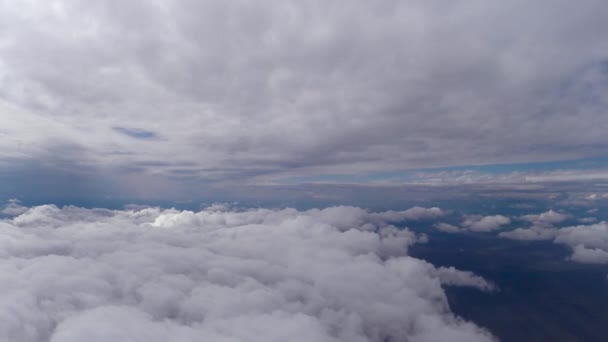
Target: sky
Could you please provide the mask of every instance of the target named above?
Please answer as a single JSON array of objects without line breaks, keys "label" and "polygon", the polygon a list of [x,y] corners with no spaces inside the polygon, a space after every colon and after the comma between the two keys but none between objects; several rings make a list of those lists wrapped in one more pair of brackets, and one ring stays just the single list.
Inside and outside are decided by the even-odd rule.
[{"label": "sky", "polygon": [[296,187],[303,198],[316,191],[317,184],[358,187],[408,186],[527,184],[608,180],[607,130],[608,50],[606,1],[473,1],[264,1],[96,1],[0,1],[0,179],[4,198],[117,198],[194,200],[257,193],[276,198]]},{"label": "sky", "polygon": [[[604,296],[608,261],[608,4],[605,0],[469,1],[398,0],[280,0],[104,0],[0,1],[0,340],[31,342],[116,341],[212,341],[493,342],[513,331],[547,337],[548,323],[578,337],[601,335]],[[507,268],[522,273],[520,291],[537,285],[535,276],[561,275],[562,282],[532,301],[512,288]],[[521,330],[499,326],[513,316],[531,318]],[[526,305],[554,301],[567,316],[557,315],[547,306],[529,309]],[[512,306],[486,307],[499,297]],[[595,292],[576,287],[591,278]],[[581,325],[585,312],[600,318]],[[455,311],[463,306],[482,320]]]}]

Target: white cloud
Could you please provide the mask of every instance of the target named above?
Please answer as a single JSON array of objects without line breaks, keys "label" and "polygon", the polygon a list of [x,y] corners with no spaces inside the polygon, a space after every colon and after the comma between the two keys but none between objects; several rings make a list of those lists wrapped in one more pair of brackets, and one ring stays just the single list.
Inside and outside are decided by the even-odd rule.
[{"label": "white cloud", "polygon": [[20,201],[16,199],[10,199],[8,202],[0,212],[1,213],[10,216],[16,216],[21,214],[25,212],[28,208],[20,204]]},{"label": "white cloud", "polygon": [[570,218],[570,215],[565,214],[553,211],[554,210],[549,210],[549,211],[538,214],[522,216],[522,219],[530,222],[536,225],[545,225],[549,224],[550,225],[560,223]]},{"label": "white cloud", "polygon": [[519,228],[509,231],[500,233],[499,236],[505,238],[517,240],[525,240],[529,241],[542,240],[550,240],[556,237],[560,231],[554,227],[554,224],[560,223],[570,218],[572,215],[561,213],[551,210],[538,214],[523,215],[520,219],[531,223],[533,225],[528,228]]},{"label": "white cloud", "polygon": [[441,222],[434,225],[435,228],[441,231],[449,233],[455,233],[464,231],[460,227],[446,223],[442,222]]},{"label": "white cloud", "polygon": [[458,270],[453,267],[438,267],[437,270],[442,283],[449,285],[468,286],[472,286],[484,291],[492,291],[497,290],[495,285],[476,275],[471,272],[467,271],[462,271]]},{"label": "white cloud", "polygon": [[526,240],[530,241],[539,240],[549,240],[553,238],[558,235],[558,229],[545,226],[533,226],[530,228],[518,228],[510,231],[504,232],[499,233],[499,236],[505,238],[517,240]]},{"label": "white cloud", "polygon": [[583,244],[589,247],[597,247],[599,248],[608,249],[608,224],[604,221],[590,225],[582,225],[564,228],[560,230],[560,236],[555,240],[558,242],[574,246],[574,245]]},{"label": "white cloud", "polygon": [[608,251],[603,249],[597,248],[588,248],[581,244],[573,247],[573,252],[570,258],[571,260],[582,263],[592,263],[603,264],[608,263]]},{"label": "white cloud", "polygon": [[608,193],[592,193],[586,196],[587,201],[588,200],[594,201],[608,198]]},{"label": "white cloud", "polygon": [[584,217],[577,220],[580,222],[586,224],[593,223],[599,220],[596,219],[598,218],[592,217]]},{"label": "white cloud", "polygon": [[414,233],[391,226],[372,213],[358,208],[340,207],[308,211],[259,209],[232,211],[225,208],[195,212],[152,208],[118,211],[47,205],[31,208],[17,218],[0,221],[0,340],[28,342],[117,341],[355,341],[493,341],[487,332],[451,314],[442,285],[472,286],[484,290],[492,289],[490,283],[470,273],[446,268],[436,268],[425,261],[407,256],[407,247],[419,239]]},{"label": "white cloud", "polygon": [[467,231],[478,232],[491,232],[499,229],[503,226],[511,223],[510,218],[502,215],[492,215],[488,216],[476,215],[465,215],[464,218],[459,227],[454,225],[443,222],[436,223],[434,226],[439,231],[450,233],[462,233]]},{"label": "white cloud", "polygon": [[478,215],[469,215],[465,217],[465,220],[461,224],[462,227],[471,231],[478,232],[488,232],[500,229],[501,226],[506,225],[511,223],[511,221],[508,217],[501,215],[482,216]]},{"label": "white cloud", "polygon": [[501,237],[519,240],[552,240],[557,243],[566,245],[572,249],[571,260],[583,263],[608,263],[608,224],[604,221],[595,224],[574,226],[558,229],[548,225],[534,226],[526,229],[520,228],[507,232],[503,232],[499,234]]}]

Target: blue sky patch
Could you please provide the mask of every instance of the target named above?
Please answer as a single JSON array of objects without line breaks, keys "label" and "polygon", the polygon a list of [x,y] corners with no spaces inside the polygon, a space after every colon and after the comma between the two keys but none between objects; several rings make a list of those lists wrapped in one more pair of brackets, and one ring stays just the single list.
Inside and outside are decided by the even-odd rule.
[{"label": "blue sky patch", "polygon": [[158,134],[154,132],[142,129],[136,128],[131,128],[125,127],[115,126],[111,128],[115,131],[133,138],[143,140],[156,140],[160,138]]}]

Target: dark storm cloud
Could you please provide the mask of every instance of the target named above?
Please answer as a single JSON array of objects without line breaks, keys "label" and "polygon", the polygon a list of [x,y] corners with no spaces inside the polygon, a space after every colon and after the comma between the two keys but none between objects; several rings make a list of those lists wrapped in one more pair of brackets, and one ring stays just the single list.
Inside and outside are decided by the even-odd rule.
[{"label": "dark storm cloud", "polygon": [[[94,2],[69,0],[52,2],[26,1],[0,3],[0,86],[2,127],[1,158],[39,159],[50,151],[42,146],[73,144],[85,151],[86,164],[118,169],[132,163],[147,164],[142,173],[174,177],[182,163],[196,163],[187,176],[222,180],[222,170],[239,170],[225,173],[241,182],[255,176],[268,179],[292,175],[347,174],[421,167],[593,157],[606,151],[608,73],[606,67],[608,52],[606,1],[515,1],[503,2],[471,1],[437,2],[433,1],[339,2],[315,1],[164,1]],[[123,135],[107,133],[113,128]]]}]

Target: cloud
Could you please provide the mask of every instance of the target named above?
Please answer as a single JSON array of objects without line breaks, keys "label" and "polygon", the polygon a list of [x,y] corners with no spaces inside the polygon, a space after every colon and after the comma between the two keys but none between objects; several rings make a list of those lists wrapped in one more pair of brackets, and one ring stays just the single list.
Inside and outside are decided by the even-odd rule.
[{"label": "cloud", "polygon": [[257,209],[237,211],[217,206],[197,212],[155,208],[134,208],[130,210],[90,209],[45,205],[30,208],[17,217],[0,221],[0,292],[0,340],[29,342],[116,341],[362,341],[494,341],[489,333],[451,314],[442,286],[455,285],[491,290],[490,283],[471,273],[448,268],[436,268],[427,262],[407,255],[407,247],[421,238],[409,230],[395,228],[370,211],[352,207],[337,207],[304,211]]},{"label": "cloud", "polygon": [[420,220],[424,220],[435,219],[440,217],[444,215],[444,213],[441,209],[437,207],[427,208],[416,206],[403,211],[392,211],[392,210],[372,215],[382,221],[395,222],[410,220],[416,221]]},{"label": "cloud", "polygon": [[572,217],[569,215],[551,210],[538,214],[532,214],[521,216],[520,219],[531,223],[533,225],[528,228],[518,228],[510,231],[498,233],[500,237],[517,240],[535,241],[540,240],[550,240],[556,237],[560,232],[554,225],[562,222]]},{"label": "cloud", "polygon": [[608,263],[608,224],[604,221],[595,224],[575,226],[560,229],[558,234],[554,241],[557,243],[564,244],[572,248],[571,260],[584,263]]},{"label": "cloud", "polygon": [[518,228],[510,231],[504,232],[499,233],[499,236],[505,238],[517,240],[525,240],[529,241],[542,240],[549,240],[554,238],[559,233],[558,229],[550,227],[544,226],[533,226],[530,228]]},{"label": "cloud", "polygon": [[565,214],[553,211],[554,210],[550,210],[541,214],[529,215],[522,216],[521,219],[532,223],[535,225],[550,225],[560,223],[570,218],[570,215]]},{"label": "cloud", "polygon": [[554,228],[551,224],[539,225],[534,225],[529,228],[518,228],[514,230],[500,233],[500,237],[518,240],[553,240],[555,243],[567,245],[572,251],[570,260],[583,263],[608,263],[608,224],[604,221],[594,224],[573,226],[562,228]]},{"label": "cloud", "polygon": [[[602,155],[608,146],[605,139],[608,44],[603,34],[607,29],[605,0],[591,0],[583,6],[567,1],[456,2],[447,6],[424,1],[389,1],[385,2],[269,1],[253,6],[245,1],[134,1],[129,3],[104,1],[92,6],[84,0],[2,2],[0,6],[0,163],[13,165],[42,160],[61,169],[84,173],[99,169],[120,186],[135,187],[121,177],[157,176],[165,180],[188,179],[247,183],[296,176],[315,176],[339,173],[360,174],[418,168],[592,158]],[[551,179],[580,179],[580,175],[563,174]],[[606,179],[605,171],[590,177]],[[140,188],[156,184],[152,178]]]},{"label": "cloud", "polygon": [[1,213],[10,216],[16,216],[21,214],[25,212],[28,208],[24,206],[21,205],[19,200],[17,199],[10,199],[8,202],[0,212]]},{"label": "cloud", "polygon": [[442,222],[441,222],[434,225],[435,228],[441,231],[449,233],[455,233],[464,231],[464,230],[457,226]]},{"label": "cloud", "polygon": [[607,199],[608,197],[608,193],[591,193],[585,198],[592,201],[598,200],[605,199]]},{"label": "cloud", "polygon": [[443,222],[436,223],[434,226],[437,230],[448,233],[462,233],[467,231],[478,232],[491,232],[499,229],[504,225],[510,224],[511,222],[510,218],[502,215],[493,215],[489,216],[475,215],[465,215],[463,220],[460,225],[460,227],[458,226]]},{"label": "cloud", "polygon": [[571,260],[582,263],[603,264],[608,263],[608,251],[603,249],[597,248],[588,248],[583,245],[574,246],[572,255],[570,257]]},{"label": "cloud", "polygon": [[458,270],[453,267],[438,267],[437,270],[442,283],[449,285],[466,286],[471,286],[479,289],[483,291],[493,291],[497,290],[496,286],[481,277],[477,276],[470,272],[466,271],[462,271]]},{"label": "cloud", "polygon": [[482,216],[478,215],[469,215],[465,217],[465,220],[461,224],[462,227],[468,230],[476,232],[488,232],[496,230],[503,226],[511,223],[511,221],[508,217],[501,215]]}]

